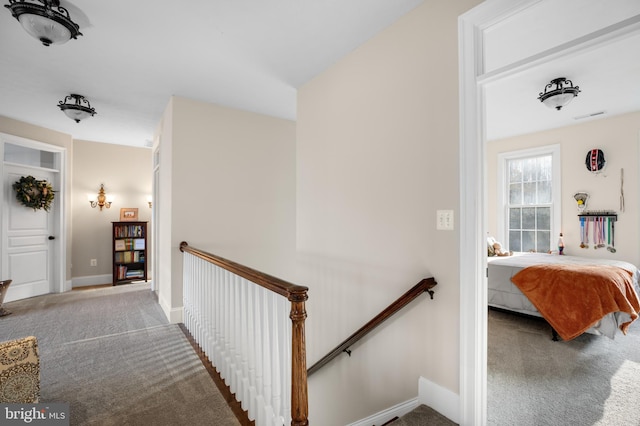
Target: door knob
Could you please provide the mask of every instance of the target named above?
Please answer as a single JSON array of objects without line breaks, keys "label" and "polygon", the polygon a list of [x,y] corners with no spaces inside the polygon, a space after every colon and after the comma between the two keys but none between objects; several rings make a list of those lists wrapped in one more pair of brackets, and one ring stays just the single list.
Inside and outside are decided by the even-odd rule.
[{"label": "door knob", "polygon": [[48,239],[50,240],[54,240],[55,238],[55,236],[49,236]]}]

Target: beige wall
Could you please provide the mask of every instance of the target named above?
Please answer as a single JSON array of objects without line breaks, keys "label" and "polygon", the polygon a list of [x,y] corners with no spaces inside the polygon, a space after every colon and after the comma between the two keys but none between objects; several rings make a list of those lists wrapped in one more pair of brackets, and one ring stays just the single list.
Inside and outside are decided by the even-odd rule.
[{"label": "beige wall", "polygon": [[[160,289],[164,312],[172,312],[182,304],[181,269],[182,256],[178,248],[181,241],[186,241],[193,246],[285,279],[291,273],[295,247],[295,122],[181,98],[173,97],[165,113],[159,137],[161,186],[159,219],[162,244],[161,265],[165,270],[161,274]],[[166,279],[171,279],[171,297],[167,293]],[[169,240],[171,251],[163,245]],[[167,265],[171,265],[171,271],[166,271]]]},{"label": "beige wall", "polygon": [[[112,222],[119,220],[120,208],[138,208],[140,221],[150,221],[151,211],[146,198],[151,195],[152,177],[151,149],[93,142],[74,140],[72,199],[72,215],[74,224],[72,256],[74,287],[81,277],[90,283],[98,284],[86,278],[101,275],[109,275],[107,283],[111,282],[112,266]],[[89,196],[96,199],[100,184],[104,184],[106,194],[115,198],[110,208],[91,208],[88,201]],[[97,259],[97,267],[90,266],[90,259]]]},{"label": "beige wall", "polygon": [[[150,220],[150,212],[146,197],[151,194],[151,149],[73,140],[70,135],[0,116],[0,132],[62,147],[66,149],[66,222],[67,227],[66,231],[67,249],[66,280],[70,283],[82,282],[93,284],[105,283],[103,277],[111,274],[111,221],[119,220],[119,207],[138,207],[141,220]],[[101,211],[90,208],[87,195],[92,194],[96,196],[101,182],[105,183],[106,193],[116,195],[116,200],[111,208]],[[89,267],[89,259],[97,259],[98,267]],[[91,279],[95,276],[101,276],[100,282]]]},{"label": "beige wall", "polygon": [[[71,136],[66,134],[5,117],[0,116],[0,132],[17,136],[65,148],[66,152],[66,185],[65,190],[66,194],[71,194],[72,181],[73,177],[71,162],[73,157],[73,144]],[[71,202],[72,196],[67,196],[65,200],[66,223],[67,227],[66,231],[67,251],[66,255],[67,261],[65,277],[68,283],[72,277],[71,262],[70,262],[72,250],[72,231]]]},{"label": "beige wall", "polygon": [[340,357],[310,378],[310,419],[313,424],[340,425],[355,421],[416,396],[419,376],[458,393],[459,321],[458,231],[436,231],[436,210],[453,209],[457,218],[459,207],[457,17],[480,1],[427,1],[299,90],[297,130],[297,246],[300,269],[298,283],[310,286],[307,334],[309,366],[420,280],[432,275],[438,282],[434,301],[423,296],[381,329],[351,349],[354,355]]},{"label": "beige wall", "polygon": [[[640,265],[640,207],[638,203],[639,180],[638,171],[640,159],[640,113],[636,112],[528,135],[488,142],[487,147],[487,175],[489,232],[493,235],[498,234],[497,215],[497,157],[499,153],[554,144],[561,144],[561,191],[562,231],[564,235],[566,254],[594,258],[606,258],[623,260]],[[577,192],[587,192],[590,196],[587,207],[590,210],[611,210],[617,212],[618,220],[615,225],[615,255],[604,249],[580,249],[580,230],[577,206],[573,196]],[[601,174],[593,174],[587,170],[585,164],[586,155],[592,148],[601,148],[605,154],[606,166]],[[625,212],[620,212],[620,169],[624,169]]]}]

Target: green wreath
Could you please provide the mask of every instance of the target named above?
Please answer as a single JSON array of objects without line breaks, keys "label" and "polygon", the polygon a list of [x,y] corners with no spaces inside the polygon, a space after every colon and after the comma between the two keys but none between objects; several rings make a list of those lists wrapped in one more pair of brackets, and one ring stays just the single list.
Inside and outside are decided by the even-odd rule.
[{"label": "green wreath", "polygon": [[22,204],[35,210],[42,209],[49,211],[51,204],[54,199],[54,192],[50,183],[45,180],[38,180],[32,176],[22,176],[19,181],[14,183],[13,187],[16,192],[16,199]]}]

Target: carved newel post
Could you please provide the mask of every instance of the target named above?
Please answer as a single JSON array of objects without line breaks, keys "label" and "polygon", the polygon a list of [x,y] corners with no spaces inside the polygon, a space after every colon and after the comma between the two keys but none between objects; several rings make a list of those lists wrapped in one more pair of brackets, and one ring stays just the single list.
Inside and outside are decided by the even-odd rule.
[{"label": "carved newel post", "polygon": [[305,308],[305,302],[308,298],[306,287],[298,291],[290,293],[288,300],[291,302],[291,307],[290,318],[292,322],[292,392],[291,396],[292,426],[306,426],[309,424],[308,419],[308,404],[307,381],[306,354],[305,327],[305,322],[307,315]]}]

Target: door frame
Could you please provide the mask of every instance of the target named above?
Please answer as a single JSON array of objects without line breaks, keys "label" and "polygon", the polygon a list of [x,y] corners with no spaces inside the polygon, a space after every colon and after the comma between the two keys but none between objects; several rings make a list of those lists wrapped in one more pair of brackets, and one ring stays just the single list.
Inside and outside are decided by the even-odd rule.
[{"label": "door frame", "polygon": [[[66,177],[67,149],[62,147],[17,136],[4,133],[0,133],[0,176],[4,181],[4,160],[5,142],[20,146],[54,153],[54,169],[56,178],[52,185],[56,190],[56,199],[49,213],[54,215],[53,222],[53,234],[57,237],[50,243],[51,275],[51,280],[49,288],[50,293],[60,293],[71,289],[70,280],[68,286],[66,279],[67,254],[66,215]],[[0,226],[0,260],[4,255],[3,251],[7,245],[7,236],[3,234],[3,226]],[[4,189],[0,194],[0,206],[5,206]],[[0,209],[0,223],[5,220],[4,209]]]},{"label": "door frame", "polygon": [[484,2],[459,17],[459,55],[460,197],[460,238],[459,242],[460,262],[460,421],[460,425],[484,425],[487,421],[487,317],[486,249],[487,209],[486,203],[485,110],[484,89],[485,85],[535,66],[543,64],[564,56],[595,48],[640,30],[640,16],[636,16],[499,69],[495,71],[484,72],[483,31],[490,26],[537,3],[542,0],[493,0]]}]

